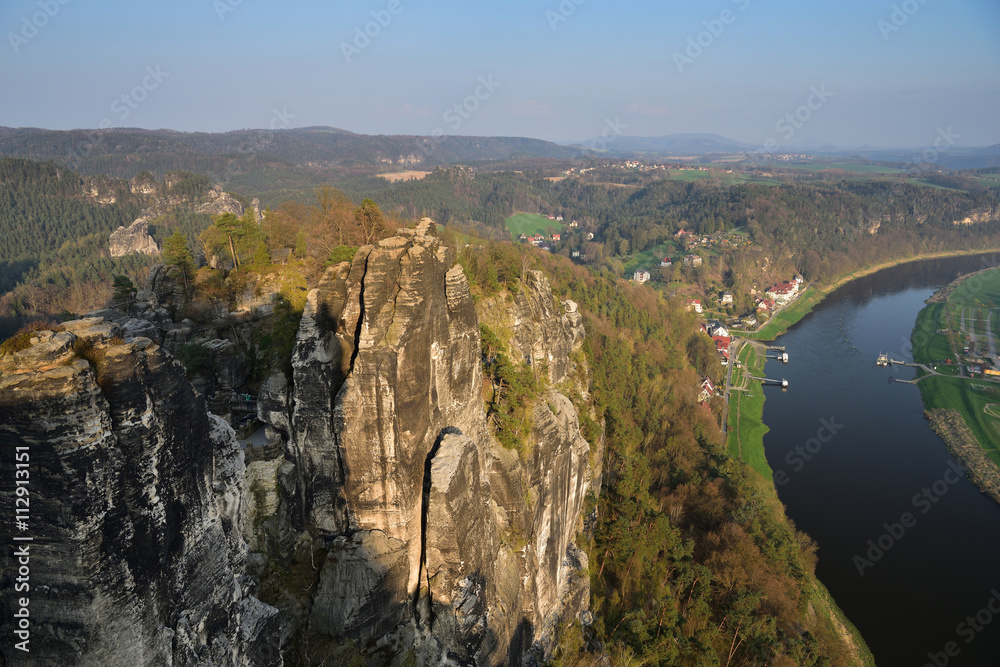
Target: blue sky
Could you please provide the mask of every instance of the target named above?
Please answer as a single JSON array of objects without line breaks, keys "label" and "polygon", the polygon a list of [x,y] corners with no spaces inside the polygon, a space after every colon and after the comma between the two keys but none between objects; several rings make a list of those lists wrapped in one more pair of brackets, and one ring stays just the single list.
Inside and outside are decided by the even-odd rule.
[{"label": "blue sky", "polygon": [[529,136],[557,141],[596,138],[611,120],[626,134],[655,136],[677,132],[715,132],[755,144],[774,138],[778,145],[923,146],[931,144],[940,129],[950,127],[963,146],[1000,143],[1000,3],[995,0],[741,0],[612,2],[608,0],[465,0],[367,0],[347,2],[236,0],[4,0],[0,12],[0,125],[68,129],[107,125],[199,131],[327,125],[370,134],[460,134]]}]

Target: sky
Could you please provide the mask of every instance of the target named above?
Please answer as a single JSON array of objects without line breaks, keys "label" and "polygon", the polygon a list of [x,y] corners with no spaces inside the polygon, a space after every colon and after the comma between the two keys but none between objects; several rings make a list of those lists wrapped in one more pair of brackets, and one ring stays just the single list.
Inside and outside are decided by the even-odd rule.
[{"label": "sky", "polygon": [[618,134],[642,136],[710,131],[749,143],[779,146],[930,146],[942,133],[964,147],[1000,144],[1000,0],[617,0],[359,0],[348,2],[237,0],[3,0],[0,10],[0,126],[51,128],[135,127],[217,132],[245,128],[288,128],[325,125],[368,134],[447,134],[532,137],[555,141],[579,141]]}]

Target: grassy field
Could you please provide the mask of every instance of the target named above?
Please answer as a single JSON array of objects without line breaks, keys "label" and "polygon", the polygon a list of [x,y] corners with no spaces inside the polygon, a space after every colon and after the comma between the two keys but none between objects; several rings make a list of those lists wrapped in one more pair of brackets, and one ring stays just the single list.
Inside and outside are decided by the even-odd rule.
[{"label": "grassy field", "polygon": [[789,327],[797,322],[808,313],[826,296],[826,292],[820,290],[814,286],[810,286],[789,306],[783,309],[773,317],[756,333],[744,336],[757,340],[771,340],[786,332]]},{"label": "grassy field", "polygon": [[944,323],[946,303],[932,303],[921,310],[917,317],[912,338],[912,353],[914,360],[918,363],[930,364],[935,363],[939,364],[947,359],[954,359],[953,349],[947,335],[936,332],[949,327]]},{"label": "grassy field", "polygon": [[638,269],[647,269],[652,273],[659,270],[659,266],[660,262],[663,257],[671,257],[678,251],[673,243],[665,243],[636,254],[629,258],[624,264],[626,277],[630,277],[633,272]]},{"label": "grassy field", "polygon": [[958,305],[996,307],[1000,304],[1000,270],[994,271],[985,271],[971,277],[956,288],[949,298],[949,302]]},{"label": "grassy field", "polygon": [[985,410],[988,405],[1000,404],[1000,386],[993,383],[962,378],[929,377],[918,383],[926,409],[946,408],[959,411],[991,460],[1000,465],[1000,418],[989,416]]},{"label": "grassy field", "polygon": [[[912,336],[914,359],[919,363],[936,364],[939,372],[951,374],[958,370],[941,364],[945,359],[954,358],[953,342],[959,345],[965,338],[954,332],[955,341],[950,341],[948,335],[938,334],[939,329],[957,332],[963,309],[971,317],[984,319],[997,314],[990,311],[1000,302],[1000,268],[970,276],[952,291],[946,303],[930,303],[918,314]],[[1000,385],[982,380],[954,377],[928,377],[921,380],[919,386],[925,409],[952,409],[959,412],[990,459],[1000,465],[1000,419],[986,413],[987,405],[1000,404]],[[983,331],[985,327],[983,322],[975,322],[976,331]]]},{"label": "grassy field", "polygon": [[906,170],[901,169],[876,165],[844,162],[832,162],[830,163],[804,164],[798,164],[780,165],[784,169],[793,169],[814,172],[820,172],[825,170],[836,169],[861,174],[893,174],[902,173]]},{"label": "grassy field", "polygon": [[563,229],[563,223],[558,221],[550,220],[546,217],[538,214],[524,213],[519,213],[511,216],[506,219],[506,225],[508,229],[515,238],[522,234],[530,236],[540,233],[546,233],[550,227],[557,231]]},{"label": "grassy field", "polygon": [[[728,448],[731,455],[744,461],[768,480],[772,480],[772,471],[767,462],[763,442],[763,438],[769,429],[762,421],[764,397],[762,383],[748,379],[749,392],[733,391],[730,395],[730,401],[728,431]],[[756,354],[752,345],[743,346],[737,358],[743,365],[743,369],[733,369],[733,386],[740,386],[742,381],[738,378],[747,373],[759,376],[763,373],[764,359]]]}]

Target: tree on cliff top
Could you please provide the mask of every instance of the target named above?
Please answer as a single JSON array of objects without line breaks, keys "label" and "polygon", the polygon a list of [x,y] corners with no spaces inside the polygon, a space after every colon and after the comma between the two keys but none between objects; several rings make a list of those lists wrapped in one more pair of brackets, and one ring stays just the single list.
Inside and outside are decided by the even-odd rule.
[{"label": "tree on cliff top", "polygon": [[164,241],[162,255],[165,264],[178,266],[181,269],[186,291],[188,284],[188,275],[193,269],[193,258],[189,249],[186,237],[178,228],[173,234]]},{"label": "tree on cliff top", "polygon": [[264,239],[253,209],[248,209],[240,219],[232,213],[225,213],[215,217],[213,225],[207,228],[199,237],[203,245],[206,257],[217,256],[221,257],[230,256],[236,269],[253,254],[259,243]]}]

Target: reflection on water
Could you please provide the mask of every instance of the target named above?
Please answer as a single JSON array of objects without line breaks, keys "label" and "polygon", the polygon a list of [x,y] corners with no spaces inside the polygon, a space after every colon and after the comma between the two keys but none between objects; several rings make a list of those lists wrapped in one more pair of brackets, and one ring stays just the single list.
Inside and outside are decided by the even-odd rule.
[{"label": "reflection on water", "polygon": [[[780,370],[792,389],[787,392],[768,390],[763,418],[771,430],[764,438],[767,455],[790,518],[819,544],[818,575],[868,642],[880,665],[933,665],[929,653],[952,666],[1000,665],[1000,613],[989,612],[990,601],[1000,611],[1000,508],[954,471],[955,462],[926,423],[917,386],[889,382],[889,378],[912,379],[912,367],[879,368],[874,364],[879,352],[910,361],[909,339],[916,316],[935,288],[971,271],[1000,263],[1000,256],[938,259],[902,265],[853,282],[833,294],[776,343],[787,346],[792,362]],[[950,641],[956,656],[944,654]]]}]

